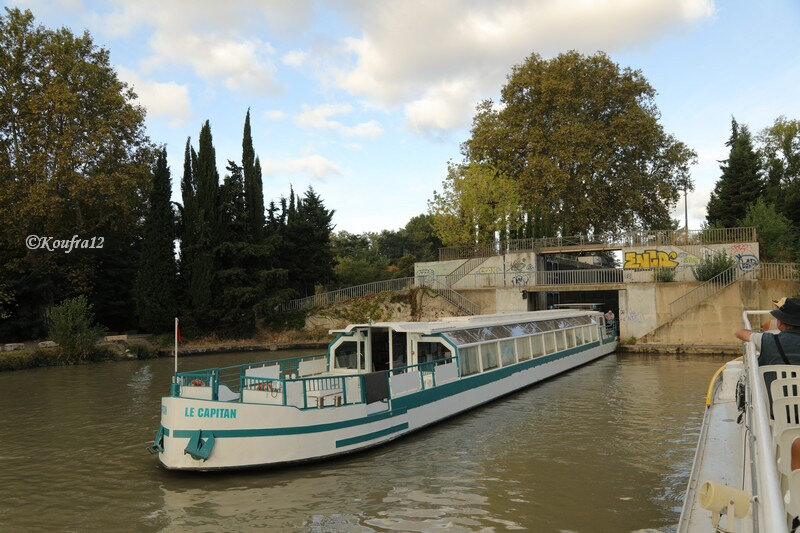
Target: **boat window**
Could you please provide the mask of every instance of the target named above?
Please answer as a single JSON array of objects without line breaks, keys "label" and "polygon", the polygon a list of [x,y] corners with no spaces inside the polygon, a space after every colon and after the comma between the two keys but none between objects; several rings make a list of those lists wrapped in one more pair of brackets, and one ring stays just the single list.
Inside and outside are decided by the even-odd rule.
[{"label": "boat window", "polygon": [[572,348],[576,346],[576,330],[573,328],[565,331],[565,335],[567,343],[567,348]]},{"label": "boat window", "polygon": [[511,325],[505,326],[510,330],[511,336],[518,337],[528,334],[525,328],[525,324],[515,324]]},{"label": "boat window", "polygon": [[472,330],[458,330],[444,333],[445,337],[446,337],[457,345],[468,344],[478,342],[478,338],[472,333]]},{"label": "boat window", "polygon": [[500,354],[501,358],[502,366],[507,366],[516,363],[515,342],[512,338],[511,340],[500,341]]},{"label": "boat window", "polygon": [[418,342],[418,363],[422,363],[432,361],[448,358],[451,356],[450,351],[442,344],[438,342]]},{"label": "boat window", "polygon": [[517,356],[520,361],[530,359],[531,357],[531,350],[530,337],[524,337],[522,338],[516,338],[516,344]]},{"label": "boat window", "polygon": [[541,328],[537,323],[533,322],[529,322],[529,323],[522,324],[523,329],[525,332],[525,334],[529,334],[528,335],[537,333],[543,330]]},{"label": "boat window", "polygon": [[537,324],[541,327],[543,331],[551,331],[559,329],[559,327],[557,321],[553,320],[544,320],[546,321],[541,321]]},{"label": "boat window", "polygon": [[497,343],[488,343],[480,346],[481,350],[481,358],[484,371],[498,367],[498,350]]},{"label": "boat window", "polygon": [[592,325],[587,325],[589,326],[584,326],[585,335],[586,339],[586,342],[593,342],[597,340],[597,327]]},{"label": "boat window", "polygon": [[552,353],[556,351],[556,340],[555,342],[556,332],[550,332],[543,335],[545,341],[545,345],[546,353]]},{"label": "boat window", "polygon": [[545,354],[544,340],[545,336],[544,334],[541,334],[530,337],[533,357],[537,357]]},{"label": "boat window", "polygon": [[335,368],[344,368],[353,369],[357,368],[357,342],[353,341],[343,341],[335,350]]},{"label": "boat window", "polygon": [[557,351],[561,351],[566,349],[566,344],[565,331],[562,330],[554,332],[556,339],[556,345]]},{"label": "boat window", "polygon": [[474,374],[479,372],[478,357],[478,347],[468,347],[459,349],[459,358],[461,374],[463,376]]},{"label": "boat window", "polygon": [[574,328],[576,345],[582,345],[585,343],[583,330],[582,326],[578,328]]}]

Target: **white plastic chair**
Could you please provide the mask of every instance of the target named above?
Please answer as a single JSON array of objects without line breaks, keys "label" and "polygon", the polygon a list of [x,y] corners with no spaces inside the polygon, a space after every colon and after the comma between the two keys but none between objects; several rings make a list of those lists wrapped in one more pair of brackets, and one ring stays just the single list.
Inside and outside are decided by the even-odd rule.
[{"label": "white plastic chair", "polygon": [[800,470],[794,470],[789,475],[789,484],[788,482],[789,489],[788,500],[786,508],[787,512],[790,516],[800,516]]},{"label": "white plastic chair", "polygon": [[773,437],[776,442],[784,429],[791,427],[800,427],[800,397],[788,397],[776,399],[773,403],[774,420],[773,429]]},{"label": "white plastic chair", "polygon": [[777,399],[788,397],[793,397],[800,396],[800,377],[787,377],[785,378],[778,378],[773,381],[770,386],[770,391],[773,402]]},{"label": "white plastic chair", "polygon": [[791,452],[792,444],[796,439],[800,438],[800,426],[795,427],[787,427],[782,430],[778,436],[777,443],[777,452],[776,456],[778,461],[778,468],[781,474],[789,476],[792,472],[791,467]]}]

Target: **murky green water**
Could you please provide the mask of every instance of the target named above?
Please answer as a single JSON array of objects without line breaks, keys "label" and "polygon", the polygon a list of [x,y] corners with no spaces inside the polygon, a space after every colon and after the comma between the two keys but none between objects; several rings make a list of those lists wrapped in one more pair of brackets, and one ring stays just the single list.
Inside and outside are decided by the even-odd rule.
[{"label": "murky green water", "polygon": [[[173,360],[138,361],[0,373],[0,531],[47,530],[234,531],[261,528],[272,530],[348,531],[505,530],[604,532],[675,529],[702,418],[706,384],[724,358],[703,356],[647,356],[615,354],[388,445],[339,460],[288,469],[216,474],[172,473],[160,469],[145,449],[158,426],[160,397],[168,391]],[[251,354],[183,358],[181,370],[235,364],[260,357]],[[264,357],[285,357],[298,352],[272,353]]]}]

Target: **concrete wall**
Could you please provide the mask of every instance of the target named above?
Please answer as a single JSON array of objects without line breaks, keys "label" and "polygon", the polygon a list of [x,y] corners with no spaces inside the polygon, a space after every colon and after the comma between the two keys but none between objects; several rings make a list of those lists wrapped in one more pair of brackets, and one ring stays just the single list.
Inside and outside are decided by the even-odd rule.
[{"label": "concrete wall", "polygon": [[696,266],[700,262],[703,255],[718,252],[723,252],[736,261],[739,268],[744,271],[750,270],[759,264],[760,259],[758,243],[728,243],[730,244],[692,245],[683,247],[671,246],[641,246],[622,249],[623,268],[627,270],[647,269],[655,267],[679,267],[676,271],[676,281],[693,281],[694,277],[690,267]]},{"label": "concrete wall", "polygon": [[415,263],[415,276],[429,276],[434,275],[436,276],[447,275],[466,262],[467,261],[462,259],[460,260],[436,261]]}]

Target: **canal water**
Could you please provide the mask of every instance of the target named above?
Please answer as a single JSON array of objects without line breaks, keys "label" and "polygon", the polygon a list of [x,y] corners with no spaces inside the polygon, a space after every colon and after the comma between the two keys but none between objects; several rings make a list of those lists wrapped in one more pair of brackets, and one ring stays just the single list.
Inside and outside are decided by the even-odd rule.
[{"label": "canal water", "polygon": [[[287,469],[208,474],[166,472],[160,469],[145,449],[159,424],[160,397],[168,391],[173,362],[169,359],[39,369],[0,373],[0,530],[139,531],[210,531],[247,529],[329,531],[527,530],[565,532],[674,531],[700,428],[707,382],[725,358],[712,356],[612,355],[385,446],[342,459]],[[254,354],[187,357],[180,362],[182,370],[251,362]],[[270,352],[261,358],[287,357],[301,352]]]}]

